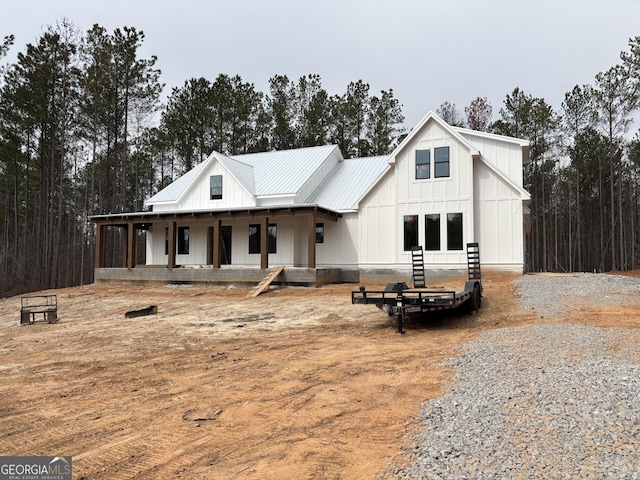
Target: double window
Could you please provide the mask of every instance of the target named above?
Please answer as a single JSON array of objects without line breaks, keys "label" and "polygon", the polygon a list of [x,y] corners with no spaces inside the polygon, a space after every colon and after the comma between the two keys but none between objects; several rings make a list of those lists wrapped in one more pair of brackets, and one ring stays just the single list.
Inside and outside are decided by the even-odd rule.
[{"label": "double window", "polygon": [[[261,224],[249,224],[249,254],[257,254],[261,253],[260,247],[261,243]],[[268,253],[276,253],[277,228],[276,224],[268,224]]]},{"label": "double window", "polygon": [[[446,213],[446,249],[450,251],[463,250],[463,213]],[[425,214],[425,251],[441,251],[441,235],[442,227],[440,214]],[[418,215],[406,215],[403,217],[404,231],[404,251],[410,251],[412,247],[418,245]]]},{"label": "double window", "polygon": [[[450,150],[448,146],[444,147],[437,147],[433,149],[433,166],[434,178],[442,178],[450,176]],[[427,149],[428,150],[415,150],[415,179],[427,179],[431,178],[431,150]]]}]

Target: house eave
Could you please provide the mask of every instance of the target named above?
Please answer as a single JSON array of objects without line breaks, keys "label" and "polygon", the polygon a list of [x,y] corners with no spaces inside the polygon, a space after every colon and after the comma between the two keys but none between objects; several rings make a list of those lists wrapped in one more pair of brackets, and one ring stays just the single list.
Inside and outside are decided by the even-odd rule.
[{"label": "house eave", "polygon": [[219,209],[201,209],[180,211],[148,212],[139,212],[93,215],[88,218],[94,222],[104,225],[125,225],[131,223],[146,223],[151,221],[197,219],[208,218],[229,218],[252,217],[259,215],[289,215],[306,214],[313,212],[320,217],[335,221],[342,216],[342,213],[312,204],[306,205],[291,205],[229,208]]}]

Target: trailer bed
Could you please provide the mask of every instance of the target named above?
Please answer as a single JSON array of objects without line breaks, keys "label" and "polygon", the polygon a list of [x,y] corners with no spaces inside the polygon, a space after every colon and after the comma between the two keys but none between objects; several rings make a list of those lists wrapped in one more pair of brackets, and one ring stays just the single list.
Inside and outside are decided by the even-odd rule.
[{"label": "trailer bed", "polygon": [[[482,291],[479,252],[478,243],[467,243],[468,279],[461,291],[439,288],[416,287],[410,288],[403,282],[390,283],[382,290],[367,291],[366,287],[361,286],[358,291],[352,291],[352,304],[364,304],[375,305],[389,314],[397,317],[398,323],[398,333],[403,333],[402,328],[403,317],[426,314],[434,311],[460,308],[464,306],[471,311],[478,311],[481,305]],[[423,269],[423,265],[418,265],[419,269]],[[414,263],[414,273],[417,268]],[[421,258],[420,253],[416,256]]]},{"label": "trailer bed", "polygon": [[386,305],[394,307],[402,306],[406,314],[454,308],[458,308],[472,297],[474,289],[480,283],[476,281],[467,281],[463,290],[458,292],[450,290],[427,288],[408,288],[404,283],[389,284],[385,290],[368,291],[363,286],[357,291],[352,292],[352,304],[361,304]]}]

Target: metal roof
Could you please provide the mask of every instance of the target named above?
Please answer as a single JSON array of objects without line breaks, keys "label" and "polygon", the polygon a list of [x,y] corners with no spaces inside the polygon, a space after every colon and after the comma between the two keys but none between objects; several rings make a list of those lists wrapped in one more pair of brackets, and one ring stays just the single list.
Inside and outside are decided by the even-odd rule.
[{"label": "metal roof", "polygon": [[336,211],[355,209],[356,203],[388,168],[387,156],[375,156],[362,158],[343,160],[320,187],[311,197],[308,201]]},{"label": "metal roof", "polygon": [[159,192],[148,199],[145,204],[154,204],[178,201],[180,197],[196,180],[204,169],[212,162],[216,160],[220,162],[250,194],[255,196],[286,195],[296,194],[322,164],[338,147],[334,145],[314,147],[228,156],[214,151],[208,159],[200,163]]},{"label": "metal roof", "polygon": [[183,175],[181,176],[166,187],[145,201],[145,204],[152,204],[177,201],[179,197],[199,175],[208,162],[207,160],[200,163]]},{"label": "metal roof", "polygon": [[259,196],[266,195],[275,195],[296,194],[304,184],[338,146],[333,145],[327,146],[311,147],[280,151],[265,152],[233,156],[235,160],[252,166],[254,170],[255,188],[255,194]]},{"label": "metal roof", "polygon": [[248,164],[231,157],[216,153],[215,156],[230,172],[235,177],[238,182],[242,184],[249,194],[256,195],[255,176],[254,168]]}]

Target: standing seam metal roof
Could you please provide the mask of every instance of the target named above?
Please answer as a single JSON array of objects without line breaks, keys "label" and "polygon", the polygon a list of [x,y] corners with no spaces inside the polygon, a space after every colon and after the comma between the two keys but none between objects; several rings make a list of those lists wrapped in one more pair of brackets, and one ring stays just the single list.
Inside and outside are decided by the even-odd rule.
[{"label": "standing seam metal roof", "polygon": [[356,203],[385,171],[389,166],[386,155],[362,158],[343,160],[315,193],[310,197],[309,202],[320,205],[326,208],[336,211],[354,209]]},{"label": "standing seam metal roof", "polygon": [[338,147],[334,145],[324,146],[230,156],[225,155],[215,152],[206,160],[197,165],[165,188],[147,200],[145,204],[151,204],[177,201],[208,165],[216,158],[250,194],[256,196],[285,195],[296,194],[320,166]]},{"label": "standing seam metal roof", "polygon": [[288,150],[239,155],[232,158],[253,166],[255,177],[255,195],[281,195],[297,193],[304,184],[337,147],[334,145],[328,146],[312,147]]}]

